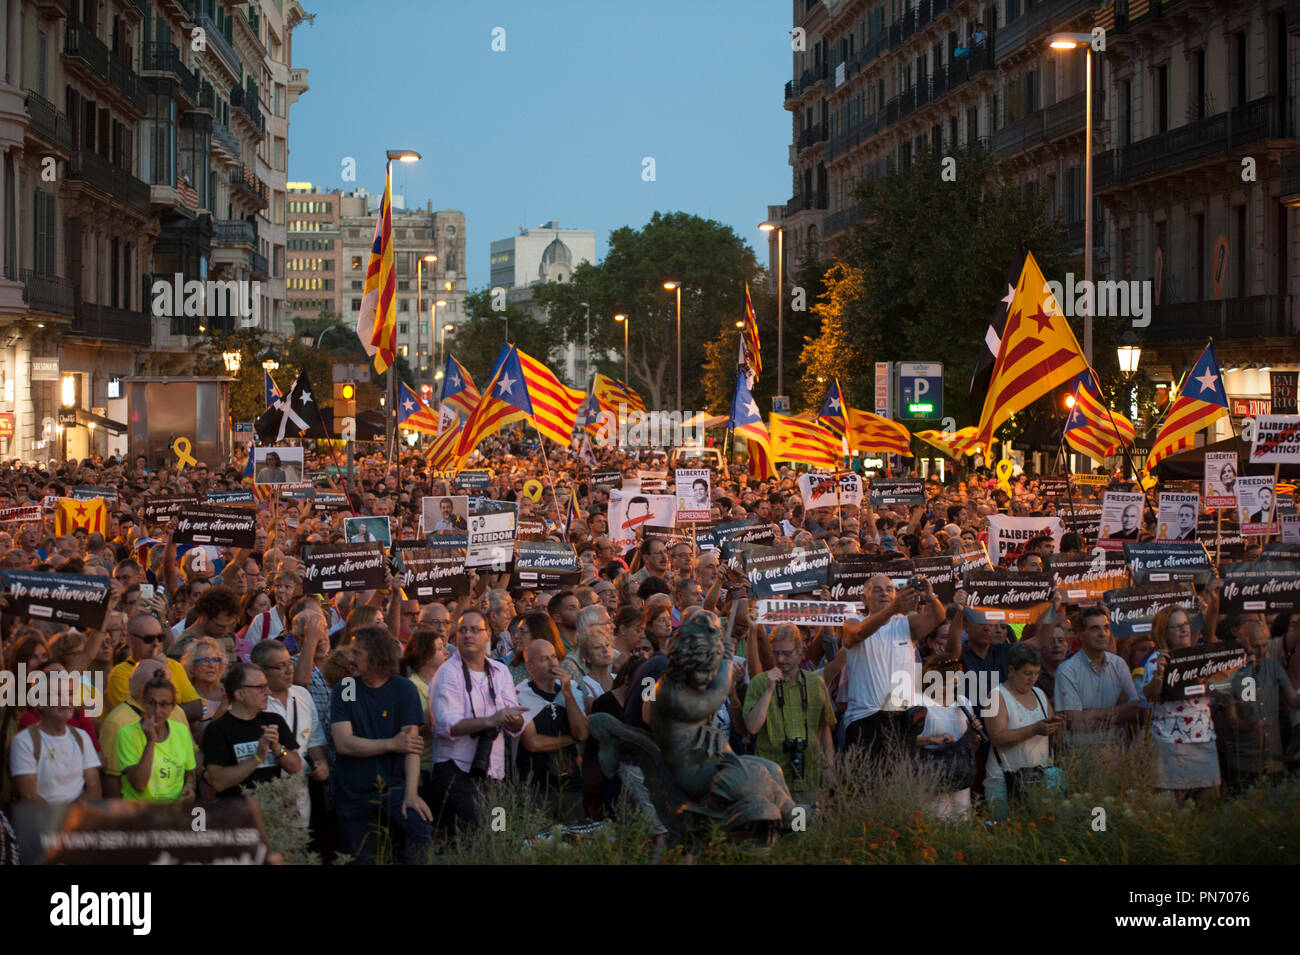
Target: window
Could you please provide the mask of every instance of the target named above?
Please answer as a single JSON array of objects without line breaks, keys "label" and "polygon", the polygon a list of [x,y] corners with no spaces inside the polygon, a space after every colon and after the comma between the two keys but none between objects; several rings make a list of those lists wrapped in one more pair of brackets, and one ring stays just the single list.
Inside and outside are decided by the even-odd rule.
[{"label": "window", "polygon": [[397,330],[398,334],[403,335],[409,334],[409,323],[405,322],[399,322],[397,325]]},{"label": "window", "polygon": [[351,256],[351,270],[360,270],[362,267],[362,256]]},{"label": "window", "polygon": [[1154,107],[1155,133],[1163,133],[1169,130],[1169,73],[1168,64],[1158,66],[1155,72]]},{"label": "window", "polygon": [[1192,53],[1189,64],[1190,68],[1188,116],[1189,120],[1200,120],[1205,118],[1207,114],[1206,89],[1206,54],[1204,50],[1198,50]]},{"label": "window", "polygon": [[361,300],[355,298],[351,300],[351,311],[355,312],[359,312],[361,309]]},{"label": "window", "polygon": [[[147,100],[147,112],[140,125],[144,147],[141,152],[140,179],[149,184],[172,186],[175,181],[173,177],[173,158],[175,146],[175,125],[176,105],[170,96],[148,95]],[[89,147],[94,140],[93,135],[83,142],[83,147]]]},{"label": "window", "polygon": [[1242,31],[1233,35],[1230,91],[1231,89],[1231,105],[1236,106],[1246,104],[1248,97],[1248,50],[1246,33]]},{"label": "window", "polygon": [[210,209],[208,187],[210,166],[209,145],[210,134],[204,129],[196,128],[183,124],[178,131],[178,169],[177,184],[179,185],[181,174],[185,175],[198,197],[197,207],[201,209]]},{"label": "window", "polygon": [[34,227],[33,260],[33,269],[36,274],[49,277],[55,276],[56,272],[55,260],[56,242],[56,200],[54,194],[38,189],[34,191],[33,219]]},{"label": "window", "polygon": [[42,30],[38,34],[37,42],[36,83],[36,91],[42,98],[48,98],[47,81],[49,37],[47,32]]},{"label": "window", "polygon": [[353,280],[351,283],[352,290],[357,291],[363,291],[363,282],[359,280]]}]

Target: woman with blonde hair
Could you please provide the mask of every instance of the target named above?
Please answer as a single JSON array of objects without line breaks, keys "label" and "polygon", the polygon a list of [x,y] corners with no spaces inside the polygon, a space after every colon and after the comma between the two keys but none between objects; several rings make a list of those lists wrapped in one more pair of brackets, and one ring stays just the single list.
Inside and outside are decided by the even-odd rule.
[{"label": "woman with blonde hair", "polygon": [[204,636],[197,639],[187,646],[182,658],[182,664],[188,677],[204,703],[202,715],[195,728],[195,741],[201,743],[203,730],[214,719],[223,714],[229,705],[222,684],[226,661],[219,643],[212,638]]}]

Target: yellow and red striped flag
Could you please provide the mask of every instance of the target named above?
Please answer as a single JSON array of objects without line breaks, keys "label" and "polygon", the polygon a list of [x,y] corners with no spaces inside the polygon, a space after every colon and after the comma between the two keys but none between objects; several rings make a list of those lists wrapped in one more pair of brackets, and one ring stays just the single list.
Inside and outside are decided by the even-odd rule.
[{"label": "yellow and red striped flag", "polygon": [[841,441],[834,433],[819,425],[793,417],[772,413],[769,420],[773,461],[794,461],[825,469],[834,470],[839,465],[841,457]]},{"label": "yellow and red striped flag", "polygon": [[571,443],[578,413],[586,397],[585,393],[568,387],[545,365],[521,351],[517,351],[519,363],[522,371],[527,397],[531,404],[531,418],[539,433],[565,446]]},{"label": "yellow and red striped flag", "polygon": [[990,447],[997,429],[1012,415],[1089,368],[1066,319],[1050,296],[1043,274],[1030,252],[1026,259],[1013,295],[978,428],[978,439],[983,446]]},{"label": "yellow and red striped flag", "polygon": [[904,425],[872,413],[846,407],[848,445],[850,450],[876,454],[893,454],[906,457],[911,455],[910,439],[912,435]]},{"label": "yellow and red striped flag", "polygon": [[928,430],[915,432],[915,437],[935,447],[952,458],[960,460],[965,456],[982,453],[984,449],[979,443],[977,426],[971,426],[953,431]]},{"label": "yellow and red striped flag", "polygon": [[55,536],[68,535],[79,529],[107,534],[108,511],[105,501],[101,498],[94,498],[86,500],[70,498],[58,498],[56,502],[55,515]]},{"label": "yellow and red striped flag", "polygon": [[446,428],[441,434],[437,435],[430,444],[427,455],[427,461],[430,468],[437,471],[446,471],[454,468],[457,461],[457,450],[461,436],[461,427]]},{"label": "yellow and red striped flag", "polygon": [[386,168],[386,183],[371,249],[357,329],[359,339],[367,354],[374,357],[376,370],[381,374],[392,365],[396,357],[396,327],[395,294],[396,286],[392,232],[391,187],[391,159]]},{"label": "yellow and red striped flag", "polygon": [[631,411],[646,412],[646,406],[643,398],[625,382],[598,372],[593,379],[592,393],[601,411],[609,411],[618,418],[622,411],[631,412]]},{"label": "yellow and red striped flag", "polygon": [[458,413],[462,413],[468,418],[478,403],[481,397],[468,371],[450,354],[447,357],[441,393],[441,406],[452,406]]},{"label": "yellow and red striped flag", "polygon": [[758,408],[747,385],[745,376],[742,371],[738,376],[729,423],[733,436],[745,439],[748,452],[747,468],[750,477],[760,480],[776,477],[776,473],[769,433],[761,418]]},{"label": "yellow and red striped flag", "polygon": [[753,382],[757,380],[762,371],[761,358],[761,349],[757,322],[747,282],[745,282],[745,317],[740,336],[739,364],[746,375],[748,384],[752,388]]},{"label": "yellow and red striped flag", "polygon": [[1193,447],[1197,433],[1228,413],[1228,403],[1221,370],[1212,343],[1207,345],[1184,381],[1178,396],[1164,418],[1146,463],[1146,470],[1150,471],[1163,459],[1179,451]]},{"label": "yellow and red striped flag", "polygon": [[460,438],[456,448],[456,459],[461,460],[471,453],[483,439],[512,423],[530,418],[533,411],[525,385],[518,350],[512,345],[505,345],[502,349],[489,382],[476,406],[466,422],[459,430]]},{"label": "yellow and red striped flag", "polygon": [[817,421],[838,435],[845,435],[847,424],[847,407],[837,376],[830,382]]},{"label": "yellow and red striped flag", "polygon": [[1074,403],[1065,428],[1065,437],[1073,448],[1099,462],[1113,454],[1120,442],[1131,444],[1135,437],[1135,428],[1130,420],[1117,412],[1111,412],[1095,393],[1081,382],[1074,391]]}]

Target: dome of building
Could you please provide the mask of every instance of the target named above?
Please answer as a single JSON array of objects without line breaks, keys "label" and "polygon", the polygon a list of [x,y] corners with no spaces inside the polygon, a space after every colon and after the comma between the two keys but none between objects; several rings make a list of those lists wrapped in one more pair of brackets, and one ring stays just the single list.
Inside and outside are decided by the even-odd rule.
[{"label": "dome of building", "polygon": [[544,250],[541,260],[541,264],[544,268],[549,265],[561,263],[571,265],[572,261],[571,251],[565,243],[557,236]]}]

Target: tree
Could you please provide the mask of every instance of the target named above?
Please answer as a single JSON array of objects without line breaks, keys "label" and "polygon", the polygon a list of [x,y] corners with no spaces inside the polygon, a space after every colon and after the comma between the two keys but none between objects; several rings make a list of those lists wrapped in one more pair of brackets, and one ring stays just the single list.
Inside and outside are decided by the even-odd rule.
[{"label": "tree", "polygon": [[[1064,264],[1060,220],[1050,218],[1044,196],[1029,194],[1002,178],[988,151],[970,146],[955,153],[955,179],[943,176],[944,166],[929,153],[881,179],[863,181],[856,193],[869,220],[855,227],[839,251],[838,267],[827,272],[827,291],[817,309],[823,323],[821,333],[804,347],[805,378],[839,375],[849,403],[870,409],[874,377],[867,371],[873,361],[943,361],[945,382],[944,409],[960,426],[978,421],[981,409],[970,407],[969,384],[983,335],[1005,288],[1005,275],[1021,247],[1031,250],[1047,277],[1059,275]],[[1108,366],[1102,344],[1114,338],[1104,319],[1096,319],[1099,374]]]},{"label": "tree", "polygon": [[[629,316],[628,343],[631,385],[645,397],[650,408],[662,409],[676,404],[677,356],[676,294],[662,287],[667,279],[681,281],[681,356],[684,409],[698,408],[707,400],[701,367],[706,345],[744,314],[744,281],[757,288],[761,277],[752,249],[729,228],[715,221],[680,212],[655,213],[643,228],[622,227],[610,233],[608,253],[600,264],[584,263],[575,268],[570,282],[537,285],[536,300],[546,309],[555,333],[567,342],[584,343],[589,325],[592,351],[622,356],[624,329],[611,319],[617,312]],[[596,366],[622,377],[622,361],[606,360]]]},{"label": "tree", "polygon": [[555,334],[548,322],[535,319],[518,306],[507,302],[501,310],[494,310],[492,290],[483,289],[467,294],[465,301],[467,319],[447,335],[444,352],[454,355],[470,373],[480,390],[486,386],[502,347],[508,340],[530,356],[550,366],[562,342]]}]

